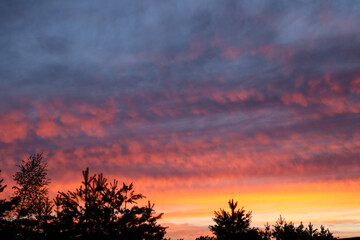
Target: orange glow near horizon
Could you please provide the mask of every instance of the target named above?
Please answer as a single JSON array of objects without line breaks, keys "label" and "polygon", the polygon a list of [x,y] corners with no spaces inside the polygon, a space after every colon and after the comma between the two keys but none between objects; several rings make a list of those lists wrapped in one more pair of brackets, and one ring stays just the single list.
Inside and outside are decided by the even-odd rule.
[{"label": "orange glow near horizon", "polygon": [[[227,201],[233,199],[239,202],[239,207],[243,207],[248,211],[252,211],[252,225],[261,228],[268,223],[273,226],[281,214],[288,222],[294,222],[297,226],[301,221],[305,224],[311,222],[317,227],[323,225],[331,230],[337,238],[360,235],[360,231],[355,230],[360,224],[360,210],[359,206],[360,192],[360,180],[352,180],[306,183],[277,183],[261,184],[250,186],[218,188],[207,188],[202,187],[194,189],[185,186],[175,189],[167,188],[163,181],[146,179],[134,182],[136,191],[144,194],[146,198],[139,201],[140,206],[148,201],[155,203],[155,209],[157,213],[165,213],[160,222],[169,227],[167,231],[172,238],[194,239],[200,235],[211,235],[208,226],[213,224],[212,219],[215,210],[222,208],[227,209]],[[80,185],[81,175],[79,171],[77,181],[63,183],[53,180],[50,187],[50,196],[54,197],[58,191],[74,190]]]},{"label": "orange glow near horizon", "polygon": [[360,196],[359,181],[351,183],[315,183],[316,188],[308,189],[313,185],[305,184],[291,184],[286,186],[269,187],[263,186],[251,191],[238,191],[229,189],[226,193],[222,191],[213,193],[208,191],[196,191],[192,193],[185,193],[180,191],[170,194],[164,193],[163,196],[158,193],[154,195],[159,210],[166,212],[162,221],[172,227],[168,230],[178,237],[187,237],[193,240],[199,232],[196,232],[192,235],[185,236],[180,230],[185,225],[198,226],[197,230],[202,232],[203,236],[210,233],[206,226],[214,224],[211,219],[214,215],[213,211],[222,208],[228,209],[227,202],[230,198],[239,201],[239,207],[244,206],[245,209],[253,212],[252,225],[262,228],[267,223],[273,226],[281,214],[288,222],[293,221],[297,226],[301,221],[305,224],[312,223],[318,228],[322,225],[331,230],[338,237],[356,236],[360,234],[360,231],[356,231],[360,224],[360,215],[359,202]]}]

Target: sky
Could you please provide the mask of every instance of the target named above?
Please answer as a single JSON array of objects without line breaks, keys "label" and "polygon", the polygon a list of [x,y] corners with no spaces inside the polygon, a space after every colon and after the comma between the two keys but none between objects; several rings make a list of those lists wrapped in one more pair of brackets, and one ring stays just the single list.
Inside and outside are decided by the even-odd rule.
[{"label": "sky", "polygon": [[136,190],[155,203],[155,211],[165,213],[161,223],[168,227],[166,237],[190,239],[209,234],[208,225],[212,223],[213,211],[226,207],[229,199],[236,199],[240,205],[253,212],[253,225],[261,227],[267,222],[273,225],[280,215],[296,224],[310,221],[318,228],[322,223],[338,236],[360,236],[360,1],[214,1],[210,0],[154,1],[60,1],[2,0],[0,6],[0,166],[4,180],[9,186],[21,160],[36,152],[43,152],[46,157],[50,179],[50,193],[53,197],[58,190],[73,190],[80,185],[81,171],[87,167],[94,173],[103,172],[106,178],[134,183]]}]

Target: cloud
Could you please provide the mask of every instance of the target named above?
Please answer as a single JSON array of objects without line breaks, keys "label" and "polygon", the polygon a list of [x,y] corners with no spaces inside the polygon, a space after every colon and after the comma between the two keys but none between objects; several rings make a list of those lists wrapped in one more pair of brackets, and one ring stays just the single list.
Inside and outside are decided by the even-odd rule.
[{"label": "cloud", "polygon": [[100,6],[97,1],[49,3],[21,3],[3,2],[0,12],[0,43],[4,49],[0,62],[0,161],[6,181],[10,183],[17,162],[34,152],[46,152],[54,187],[75,186],[81,171],[87,166],[108,175],[138,182],[141,189],[170,192],[176,189],[195,191],[218,189],[223,186],[234,192],[252,186],[261,192],[266,185],[282,186],[299,182],[305,184],[328,182],[345,184],[359,179],[358,161],[360,137],[358,133],[360,105],[359,60],[359,3],[355,1],[344,4],[334,1],[303,2],[253,1],[246,2],[230,1],[221,4],[217,1],[145,2],[114,2]]}]

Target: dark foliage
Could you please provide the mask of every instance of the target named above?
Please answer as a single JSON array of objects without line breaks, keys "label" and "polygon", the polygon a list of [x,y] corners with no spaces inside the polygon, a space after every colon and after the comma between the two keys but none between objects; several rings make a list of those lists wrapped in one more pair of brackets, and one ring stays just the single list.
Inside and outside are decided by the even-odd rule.
[{"label": "dark foliage", "polygon": [[[149,203],[144,206],[138,206],[137,201],[145,197],[141,194],[136,194],[133,189],[133,184],[128,185],[124,183],[119,185],[117,179],[110,182],[101,174],[90,175],[88,168],[83,173],[83,180],[79,188],[74,191],[60,192],[53,201],[49,201],[47,185],[51,182],[47,177],[47,167],[42,154],[33,154],[19,165],[20,170],[14,175],[14,179],[17,184],[14,194],[10,201],[0,198],[0,239],[37,240],[45,240],[49,239],[60,240],[100,240],[104,239],[115,240],[166,240],[164,236],[167,229],[156,222],[161,218],[162,214],[155,215],[154,204]],[[214,225],[208,227],[215,236],[200,236],[195,240],[268,240],[272,239],[281,240],[334,240],[333,234],[323,226],[316,230],[310,222],[306,227],[301,223],[297,228],[292,222],[288,223],[281,216],[273,227],[266,223],[264,230],[251,227],[252,212],[246,212],[243,208],[237,209],[238,202],[230,199],[229,204],[230,212],[223,209],[215,212]],[[0,179],[0,194],[7,186],[2,184],[4,179]]]},{"label": "dark foliage", "polygon": [[47,165],[44,161],[42,152],[41,154],[34,154],[29,157],[26,161],[22,161],[21,165],[18,165],[19,171],[14,174],[14,179],[18,186],[12,187],[15,189],[14,198],[18,200],[18,203],[15,209],[15,214],[17,215],[17,219],[24,218],[29,218],[27,219],[35,218],[39,219],[49,217],[52,207],[51,203],[48,198],[48,187],[50,180],[47,176]]},{"label": "dark foliage", "polygon": [[[8,186],[6,185],[2,185],[3,181],[3,179],[0,179],[0,193],[4,191],[4,189]],[[0,172],[1,174],[1,169]]]},{"label": "dark foliage", "polygon": [[7,202],[6,212],[3,216],[0,229],[1,238],[6,239],[46,239],[46,233],[45,231],[49,221],[54,217],[51,216],[52,208],[52,204],[48,197],[48,186],[50,182],[49,178],[47,176],[47,165],[42,154],[32,154],[27,160],[23,160],[19,166],[18,164],[19,169],[14,176],[14,181],[18,184],[12,188],[15,190],[11,201]]},{"label": "dark foliage", "polygon": [[278,240],[313,240],[311,239],[320,240],[331,240],[335,239],[330,231],[323,226],[320,227],[320,231],[317,230],[319,229],[314,229],[313,225],[310,222],[306,228],[305,227],[302,223],[297,227],[295,227],[295,226],[292,222],[288,223],[280,216],[280,217],[274,226],[274,229],[272,234],[275,239]]},{"label": "dark foliage", "polygon": [[215,211],[215,218],[213,218],[215,225],[209,227],[209,228],[218,240],[236,240],[247,239],[252,240],[263,239],[262,236],[257,228],[250,228],[251,218],[251,212],[247,212],[243,209],[245,208],[237,209],[236,210],[238,202],[234,202],[234,200],[228,201],[230,212],[225,211],[224,209],[220,209],[219,211]]},{"label": "dark foliage", "polygon": [[[5,200],[7,199],[1,199],[0,197],[0,219],[2,219],[8,211],[12,210],[13,207],[11,202],[7,201]],[[7,186],[8,185],[3,185],[2,182],[3,184],[3,179],[0,179],[0,193],[2,193]],[[1,169],[0,172],[1,174]]]},{"label": "dark foliage", "polygon": [[[8,201],[5,199],[0,199],[0,239],[11,239],[12,234],[14,231],[13,232],[13,227],[10,221],[7,220],[7,217],[9,214],[15,207],[18,203],[18,200],[19,199],[15,198],[10,201]],[[2,193],[7,186],[8,185],[2,185],[4,179],[0,179],[0,193]],[[1,174],[1,169],[0,172]]]},{"label": "dark foliage", "polygon": [[56,233],[60,233],[62,239],[68,239],[72,238],[77,239],[132,239],[157,240],[163,239],[166,228],[159,225],[156,221],[161,218],[162,214],[154,215],[154,205],[149,203],[143,207],[135,206],[136,200],[144,198],[142,194],[135,194],[133,190],[133,184],[128,185],[124,184],[120,187],[115,179],[112,183],[108,183],[106,178],[104,178],[102,174],[90,176],[88,169],[83,172],[84,180],[79,188],[73,192],[69,191],[66,193],[60,191],[55,200],[57,218],[55,222],[57,229]]},{"label": "dark foliage", "polygon": [[216,238],[215,237],[205,236],[201,236],[195,239],[196,240],[216,240]]},{"label": "dark foliage", "polygon": [[288,223],[281,216],[273,227],[273,229],[271,229],[270,225],[266,224],[264,230],[250,227],[251,219],[251,212],[246,212],[243,208],[239,209],[236,209],[237,203],[232,200],[228,202],[230,208],[230,212],[225,211],[224,209],[220,209],[220,211],[215,211],[214,226],[209,226],[210,229],[217,238],[205,237],[200,237],[199,240],[217,239],[218,240],[254,240],[260,239],[267,240],[273,239],[280,240],[334,240],[333,234],[322,226],[320,227],[320,231],[314,228],[311,223],[306,227],[301,223],[297,228],[292,222]]},{"label": "dark foliage", "polygon": [[[49,200],[47,187],[50,181],[47,177],[47,166],[43,159],[42,154],[34,154],[29,157],[27,161],[23,161],[19,166],[20,170],[13,176],[17,186],[12,188],[16,191],[10,201],[0,200],[0,239],[13,239],[40,240],[44,239],[65,240],[69,239],[90,240],[94,239],[143,240],[162,240],[167,228],[158,224],[157,220],[161,218],[162,214],[155,215],[154,204],[149,203],[145,206],[141,207],[137,205],[136,200],[144,198],[143,194],[134,194],[133,184],[128,185],[124,184],[120,185],[116,180],[110,183],[100,174],[91,176],[88,169],[82,172],[84,179],[80,187],[74,191],[59,192],[54,202]],[[0,194],[5,189],[6,185],[1,185],[4,180],[0,179]],[[52,208],[56,205],[55,215]]]}]

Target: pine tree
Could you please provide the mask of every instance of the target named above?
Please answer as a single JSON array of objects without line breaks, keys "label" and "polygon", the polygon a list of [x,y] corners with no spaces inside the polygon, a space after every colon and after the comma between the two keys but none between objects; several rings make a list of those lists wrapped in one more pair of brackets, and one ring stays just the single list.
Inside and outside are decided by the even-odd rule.
[{"label": "pine tree", "polygon": [[234,200],[228,201],[230,212],[225,211],[224,209],[220,209],[220,211],[215,211],[215,218],[213,218],[215,225],[209,227],[209,228],[217,238],[219,240],[239,240],[243,239],[252,240],[262,239],[261,235],[257,228],[250,228],[251,218],[252,212],[247,212],[243,209],[245,208],[237,209],[236,210],[238,202],[234,202]]},{"label": "pine tree", "polygon": [[166,228],[156,223],[161,218],[162,214],[154,215],[154,205],[149,202],[147,206],[141,207],[137,206],[136,201],[145,197],[141,194],[135,194],[133,188],[133,184],[127,185],[123,183],[122,187],[119,187],[118,181],[108,182],[106,178],[101,174],[90,176],[88,168],[83,173],[83,181],[81,186],[75,191],[59,192],[55,200],[57,219],[57,233],[60,233],[62,239],[70,239],[76,236],[80,239],[111,239],[154,240],[159,240],[163,239]]},{"label": "pine tree", "polygon": [[43,157],[43,153],[30,155],[26,161],[22,160],[21,164],[19,166],[19,171],[15,173],[14,178],[17,186],[13,187],[15,191],[13,199],[18,199],[19,203],[15,210],[17,215],[17,219],[24,218],[30,219],[35,218],[39,219],[50,214],[51,210],[51,206],[50,202],[48,198],[48,187],[50,180],[47,176],[47,165]]},{"label": "pine tree", "polygon": [[[0,199],[0,220],[4,218],[7,212],[11,211],[14,205],[13,202],[8,201],[5,199]],[[8,185],[2,185],[3,181],[3,179],[0,179],[0,193],[2,193],[7,186]],[[1,174],[1,169],[0,172]]]}]

